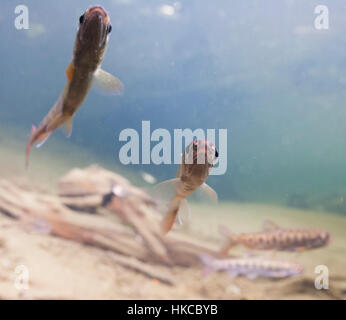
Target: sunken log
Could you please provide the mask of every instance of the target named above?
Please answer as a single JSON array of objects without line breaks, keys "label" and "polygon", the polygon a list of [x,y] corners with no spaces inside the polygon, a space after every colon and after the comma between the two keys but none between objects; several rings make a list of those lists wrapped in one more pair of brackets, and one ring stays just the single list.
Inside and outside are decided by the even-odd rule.
[{"label": "sunken log", "polygon": [[[143,190],[132,185],[128,180],[117,174],[96,166],[83,169],[73,169],[60,179],[58,195],[33,188],[30,184],[18,183],[8,180],[0,180],[0,212],[16,222],[27,230],[39,232],[48,236],[56,236],[106,251],[115,263],[167,284],[174,285],[173,279],[168,276],[170,270],[165,268],[173,266],[188,267],[200,264],[200,253],[204,252],[215,255],[217,251],[209,245],[173,230],[166,236],[161,235],[159,227],[160,214],[157,209],[157,203]],[[101,213],[92,215],[85,212]]]}]

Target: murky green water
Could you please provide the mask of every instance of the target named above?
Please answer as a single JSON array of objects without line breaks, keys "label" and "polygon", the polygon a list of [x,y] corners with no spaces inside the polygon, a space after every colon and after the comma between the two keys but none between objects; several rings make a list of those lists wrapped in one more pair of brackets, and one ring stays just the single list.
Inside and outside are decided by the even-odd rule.
[{"label": "murky green water", "polygon": [[[113,28],[104,62],[103,68],[121,79],[126,88],[124,96],[104,96],[93,89],[75,117],[72,137],[67,139],[58,130],[41,149],[33,150],[31,164],[36,175],[40,173],[39,166],[48,161],[65,169],[69,166],[82,166],[96,162],[117,170],[140,182],[143,171],[151,174],[159,181],[175,176],[177,165],[138,165],[124,166],[119,161],[119,151],[124,143],[119,141],[120,132],[128,127],[140,132],[143,119],[150,121],[152,130],[163,127],[173,134],[173,129],[227,129],[227,172],[223,175],[210,177],[208,181],[218,192],[221,199],[251,202],[273,203],[345,213],[346,149],[346,89],[345,47],[346,9],[343,0],[336,0],[327,4],[329,11],[329,29],[321,30],[315,29],[316,7],[321,1],[276,0],[254,1],[215,1],[99,0],[109,13]],[[17,141],[17,166],[24,160],[25,145],[32,124],[38,124],[53,105],[63,89],[65,81],[65,68],[70,62],[79,17],[92,2],[88,1],[24,1],[29,10],[30,30],[16,30],[14,23],[16,2],[4,0],[0,12],[0,56],[1,60],[0,113],[1,144]]]}]

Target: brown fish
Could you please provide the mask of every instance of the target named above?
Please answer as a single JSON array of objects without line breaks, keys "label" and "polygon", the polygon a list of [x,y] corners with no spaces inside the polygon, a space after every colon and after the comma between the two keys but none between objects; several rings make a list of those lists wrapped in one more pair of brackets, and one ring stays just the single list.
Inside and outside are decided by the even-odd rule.
[{"label": "brown fish", "polygon": [[178,213],[182,206],[186,205],[186,198],[200,188],[204,191],[206,195],[215,201],[217,201],[217,195],[215,191],[204,182],[208,178],[209,172],[218,156],[218,152],[216,149],[215,145],[207,140],[195,140],[189,144],[182,156],[182,162],[178,169],[176,178],[161,183],[156,186],[157,190],[163,189],[167,187],[173,189],[173,197],[170,201],[168,211],[161,223],[161,230],[163,234],[165,234],[170,231],[176,219]]},{"label": "brown fish", "polygon": [[330,242],[330,236],[328,232],[318,229],[285,229],[278,226],[274,223],[270,221],[265,221],[264,230],[261,232],[242,234],[233,234],[226,228],[224,226],[220,227],[220,232],[224,234],[229,240],[226,246],[221,251],[221,255],[226,255],[231,248],[239,244],[251,249],[260,250],[294,251],[299,252],[325,246]]},{"label": "brown fish", "polygon": [[29,154],[32,146],[36,141],[38,147],[42,145],[53,131],[64,125],[67,136],[70,136],[72,131],[72,118],[87,96],[93,83],[94,83],[107,92],[113,94],[121,93],[123,90],[122,82],[100,68],[107,47],[109,35],[112,29],[108,13],[100,6],[94,6],[87,9],[85,13],[79,18],[79,28],[76,37],[72,61],[66,69],[67,82],[61,95],[46,117],[42,121],[38,127],[32,126],[32,132],[26,150],[26,166],[28,166],[29,160]]}]

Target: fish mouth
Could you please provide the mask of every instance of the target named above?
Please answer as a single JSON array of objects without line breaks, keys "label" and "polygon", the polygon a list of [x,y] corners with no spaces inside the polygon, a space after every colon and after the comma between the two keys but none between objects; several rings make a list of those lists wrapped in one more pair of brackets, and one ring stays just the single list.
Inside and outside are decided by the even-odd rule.
[{"label": "fish mouth", "polygon": [[87,9],[85,14],[85,18],[87,21],[90,20],[94,19],[96,17],[101,20],[104,25],[108,25],[110,23],[110,19],[108,14],[106,10],[101,6],[92,6]]},{"label": "fish mouth", "polygon": [[84,21],[80,27],[79,39],[81,42],[96,43],[100,47],[104,46],[107,40],[107,33],[108,35],[107,29],[110,24],[110,19],[108,13],[100,6],[94,6],[87,9],[84,15]]}]

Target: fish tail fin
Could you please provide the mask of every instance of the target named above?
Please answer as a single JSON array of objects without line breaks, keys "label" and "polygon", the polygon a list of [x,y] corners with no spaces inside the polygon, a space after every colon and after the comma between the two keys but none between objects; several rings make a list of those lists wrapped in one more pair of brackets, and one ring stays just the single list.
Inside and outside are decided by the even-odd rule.
[{"label": "fish tail fin", "polygon": [[220,256],[227,256],[227,255],[231,248],[233,248],[236,244],[235,242],[231,241],[230,241],[225,245],[223,246],[219,252]]},{"label": "fish tail fin", "polygon": [[41,147],[48,138],[52,132],[58,128],[63,125],[66,127],[65,131],[68,137],[71,133],[72,129],[72,115],[66,115],[62,112],[63,108],[63,104],[66,88],[66,86],[62,95],[61,95],[56,103],[45,118],[43,119],[41,123],[38,127],[32,126],[32,130],[30,138],[27,146],[26,153],[26,168],[28,167],[29,161],[29,156],[32,145],[37,141],[36,147]]},{"label": "fish tail fin", "polygon": [[27,145],[26,150],[26,157],[25,168],[28,169],[29,163],[29,157],[32,145],[34,141],[34,137],[37,131],[37,129],[33,124],[32,127],[30,138]]},{"label": "fish tail fin", "polygon": [[170,202],[168,211],[161,222],[161,233],[164,235],[168,233],[172,228],[178,213],[182,200],[180,197],[174,197]]},{"label": "fish tail fin", "polygon": [[65,116],[63,122],[62,127],[63,131],[65,134],[68,139],[71,135],[72,134],[73,120],[72,121],[73,117],[71,116]]},{"label": "fish tail fin", "polygon": [[[67,137],[71,137],[70,136],[72,132],[72,121],[73,115],[68,114],[64,114],[63,110],[64,94],[64,93],[59,97],[59,98],[55,105],[54,106],[50,111],[46,117],[42,122],[43,124],[44,122],[44,128],[43,132],[48,135],[44,138],[46,139],[49,135],[50,133],[61,127]],[[65,87],[64,91],[67,89]]]},{"label": "fish tail fin", "polygon": [[213,257],[203,252],[200,254],[200,258],[204,265],[203,276],[205,277],[214,271],[215,271],[215,268],[212,267],[212,263],[214,259]]},{"label": "fish tail fin", "polygon": [[72,116],[68,115],[68,116],[63,115],[62,113],[59,113],[47,123],[42,130],[36,134],[37,136],[36,140],[37,142],[36,147],[39,148],[43,145],[54,130],[59,127],[62,127],[63,131],[68,139],[71,135],[72,131]]},{"label": "fish tail fin", "polygon": [[47,140],[51,133],[51,131],[48,131],[43,128],[44,129],[37,129],[33,124],[32,127],[30,138],[29,141],[27,145],[26,152],[26,169],[28,168],[29,164],[29,157],[32,145],[33,145],[36,140],[37,142],[36,147],[38,148],[42,146],[46,140]]},{"label": "fish tail fin", "polygon": [[51,132],[45,132],[47,133],[43,133],[38,137],[36,147],[39,148],[45,143],[49,136],[50,136]]},{"label": "fish tail fin", "polygon": [[226,226],[222,225],[219,225],[218,230],[219,228],[219,233],[225,237],[226,237],[227,241],[227,243],[223,246],[219,252],[220,255],[222,256],[226,256],[231,248],[237,245],[238,243],[236,235],[233,234],[231,230],[229,230]]}]

